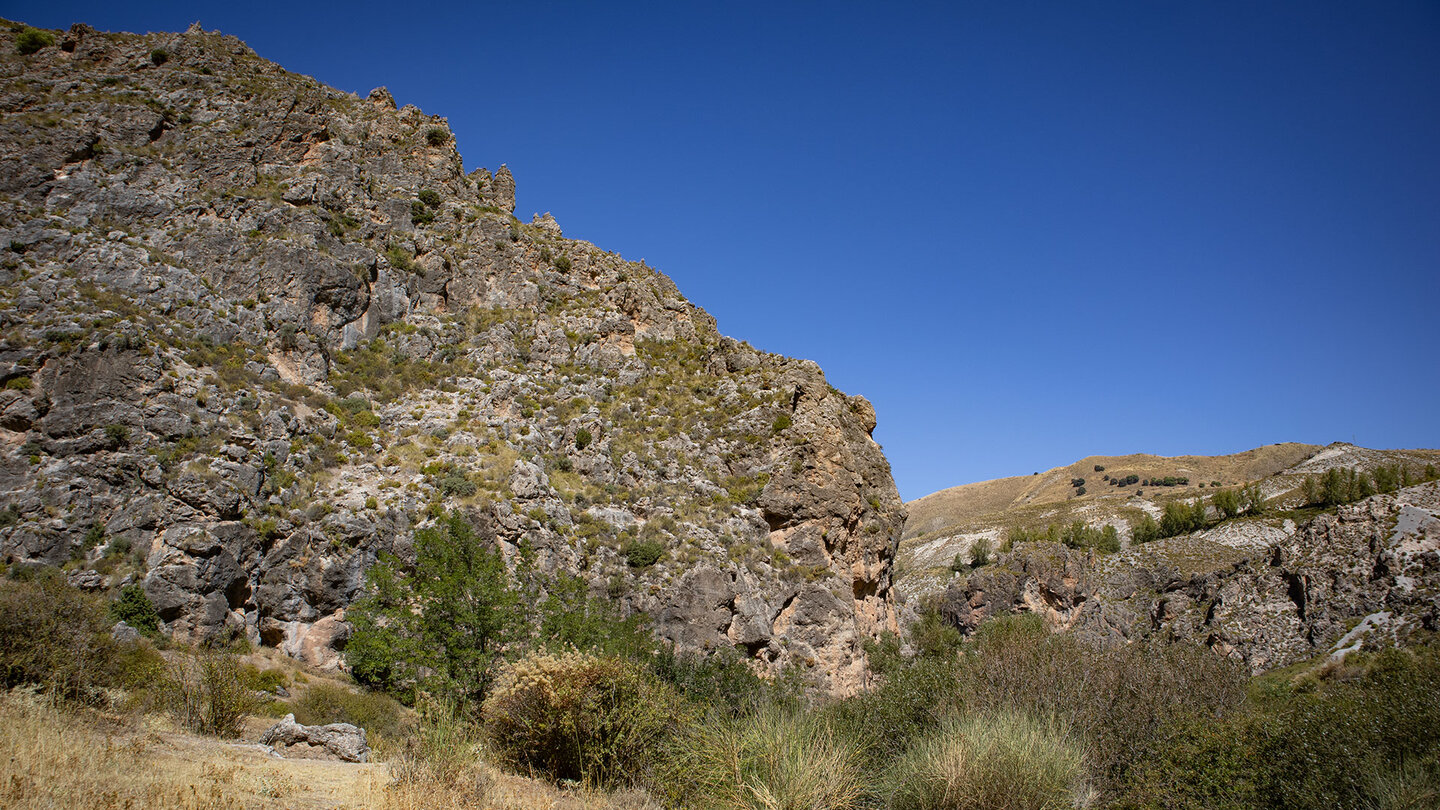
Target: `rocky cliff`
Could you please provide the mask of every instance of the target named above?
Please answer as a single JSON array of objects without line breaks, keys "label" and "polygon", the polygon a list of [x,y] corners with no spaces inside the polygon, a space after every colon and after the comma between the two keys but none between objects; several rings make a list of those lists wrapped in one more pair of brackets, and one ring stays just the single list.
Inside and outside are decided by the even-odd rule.
[{"label": "rocky cliff", "polygon": [[[1068,632],[1103,645],[1151,637],[1200,643],[1245,663],[1255,673],[1328,655],[1338,660],[1353,649],[1401,644],[1440,630],[1440,482],[1430,481],[1334,508],[1301,508],[1294,490],[1305,475],[1332,470],[1433,462],[1435,451],[1375,451],[1339,444],[1318,450],[1299,463],[1254,483],[1270,498],[1266,514],[1219,521],[1209,528],[1143,543],[1126,542],[1118,553],[1108,554],[1046,542],[1021,542],[990,565],[901,578],[899,587],[918,586],[914,593],[967,633],[989,617],[1016,612],[1036,612],[1055,632]],[[930,541],[966,542],[963,533]],[[1128,531],[1122,512],[1109,517]],[[1089,513],[1104,507],[1091,503]]]},{"label": "rocky cliff", "polygon": [[767,354],[727,337],[660,272],[564,236],[552,216],[516,220],[511,172],[464,171],[446,120],[397,103],[383,88],[361,99],[269,64],[236,39],[193,27],[183,34],[115,35],[77,25],[30,55],[17,54],[15,25],[0,34],[0,382],[0,559],[9,566],[64,565],[77,585],[100,589],[140,580],[172,634],[189,641],[234,633],[328,666],[345,640],[344,612],[380,552],[408,553],[413,530],[449,510],[462,510],[513,559],[526,545],[544,570],[578,573],[595,591],[650,616],[656,633],[689,650],[738,645],[762,668],[801,665],[824,687],[848,692],[864,679],[860,642],[896,625],[889,567],[905,517],[866,400],[834,390],[814,363]]}]

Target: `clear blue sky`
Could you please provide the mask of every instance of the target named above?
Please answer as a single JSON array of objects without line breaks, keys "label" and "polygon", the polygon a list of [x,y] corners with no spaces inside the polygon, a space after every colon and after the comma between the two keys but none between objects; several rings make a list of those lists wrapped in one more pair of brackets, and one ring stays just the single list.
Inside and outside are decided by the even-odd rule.
[{"label": "clear blue sky", "polygon": [[740,3],[570,4],[6,2],[0,15],[51,28],[82,20],[105,30],[182,30],[192,21],[242,37],[265,58],[360,95],[386,84],[400,101],[449,118],[468,168],[508,163],[517,178],[519,214],[552,211],[568,235],[655,265],[719,319],[722,331],[764,349],[817,360],[837,387],[872,399],[900,492],[907,500],[953,484],[1041,470],[1093,453],[1224,453],[1278,441],[1352,441],[1375,447],[1440,447],[1440,3],[1429,2],[1161,3]]}]

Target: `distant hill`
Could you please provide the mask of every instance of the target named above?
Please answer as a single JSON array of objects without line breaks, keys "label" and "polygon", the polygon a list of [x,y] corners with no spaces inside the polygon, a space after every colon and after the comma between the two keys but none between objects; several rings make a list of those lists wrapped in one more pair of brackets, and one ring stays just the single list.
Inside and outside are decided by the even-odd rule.
[{"label": "distant hill", "polygon": [[1440,463],[1440,450],[1374,450],[1340,442],[1327,446],[1282,442],[1229,455],[1164,457],[1146,454],[1089,457],[1030,476],[1009,477],[948,488],[907,503],[908,514],[896,563],[896,588],[913,598],[938,592],[952,576],[950,567],[957,555],[966,555],[977,540],[985,538],[998,548],[1009,528],[1042,529],[1047,525],[1082,520],[1094,528],[1113,524],[1128,547],[1130,524],[1144,512],[1157,517],[1170,499],[1190,500],[1213,492],[1217,484],[1226,488],[1258,482],[1265,495],[1283,507],[1307,475],[1335,467],[1371,470],[1380,465],[1404,464],[1414,468]]}]

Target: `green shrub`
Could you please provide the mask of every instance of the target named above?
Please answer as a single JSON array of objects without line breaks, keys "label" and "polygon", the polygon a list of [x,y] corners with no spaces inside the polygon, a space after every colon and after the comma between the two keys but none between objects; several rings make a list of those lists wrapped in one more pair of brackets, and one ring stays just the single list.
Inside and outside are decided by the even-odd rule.
[{"label": "green shrub", "polygon": [[111,424],[106,426],[104,430],[107,441],[112,447],[118,448],[122,448],[128,445],[130,438],[129,428],[125,425],[121,424]]},{"label": "green shrub", "polygon": [[110,605],[109,612],[111,620],[118,622],[122,621],[148,637],[159,637],[159,614],[141,585],[133,584],[123,587],[117,600]]},{"label": "green shrub", "polygon": [[1141,544],[1150,542],[1161,538],[1160,526],[1148,512],[1141,512],[1136,518],[1131,521],[1131,536],[1133,544]]},{"label": "green shrub", "polygon": [[40,685],[65,698],[89,699],[97,695],[99,689],[116,684],[117,678],[116,645],[109,639],[109,620],[101,600],[70,587],[57,569],[43,569],[27,581],[0,581],[0,682],[3,686]]},{"label": "green shrub", "polygon": [[572,267],[572,261],[568,255],[563,254],[555,259],[554,266],[557,270],[563,273],[567,273],[571,271]]},{"label": "green shrub", "polygon": [[22,55],[30,55],[43,48],[54,44],[54,38],[52,33],[27,26],[16,36],[16,51]]},{"label": "green shrub", "polygon": [[1081,746],[1054,723],[1041,722],[1012,711],[941,720],[940,726],[899,761],[893,770],[888,807],[898,810],[1067,810],[1082,803],[1084,770]]},{"label": "green shrub", "polygon": [[653,781],[666,741],[683,723],[687,712],[675,691],[633,662],[611,656],[571,652],[558,655],[543,654],[527,656],[504,669],[482,707],[486,728],[495,750],[513,766],[537,771],[555,780],[567,779],[607,786]]},{"label": "green shrub", "polygon": [[844,810],[861,807],[866,794],[862,757],[856,745],[837,732],[826,717],[816,712],[788,712],[775,709],[765,709],[739,720],[705,723],[692,728],[678,740],[669,763],[671,771],[666,786],[676,794],[672,798],[678,806],[714,808],[718,810],[769,810],[782,808]]},{"label": "green shrub", "polygon": [[450,137],[448,132],[444,129],[440,127],[429,127],[425,133],[425,138],[426,142],[429,146],[436,147],[442,146],[449,141]]},{"label": "green shrub", "polygon": [[423,202],[416,200],[411,202],[411,212],[412,224],[418,226],[430,224],[436,219],[436,215],[434,211],[426,206]]},{"label": "green shrub", "polygon": [[194,732],[232,738],[240,736],[245,716],[256,711],[263,705],[263,700],[242,680],[237,659],[233,654],[213,651],[205,651],[192,656],[184,656],[168,664],[163,686],[167,707],[178,724]]},{"label": "green shrub", "polygon": [[30,390],[33,386],[32,378],[28,376],[18,376],[7,381],[5,387],[8,390],[18,390],[23,391]]},{"label": "green shrub", "polygon": [[1223,519],[1229,519],[1238,516],[1242,507],[1241,494],[1234,489],[1222,489],[1211,495],[1211,503]]},{"label": "green shrub", "polygon": [[441,205],[442,199],[438,192],[431,189],[422,189],[417,194],[418,200],[426,206],[432,209],[436,209]]},{"label": "green shrub", "polygon": [[349,723],[365,729],[372,734],[397,739],[402,733],[403,712],[400,704],[388,695],[366,691],[355,691],[336,684],[317,682],[308,686],[293,703],[293,709],[297,722],[308,725],[336,723]]},{"label": "green shrub", "polygon": [[168,53],[162,49],[156,49],[151,51],[149,58],[152,63],[157,66],[165,64],[169,59]]},{"label": "green shrub", "polygon": [[792,426],[792,419],[789,414],[782,414],[774,420],[772,427],[773,433],[779,433]]},{"label": "green shrub", "polygon": [[590,431],[584,427],[577,430],[574,439],[574,443],[577,450],[584,450],[591,442],[593,437]]},{"label": "green shrub", "polygon": [[630,567],[643,569],[654,565],[665,554],[665,547],[661,542],[653,540],[637,539],[627,542],[622,548],[622,553]]}]

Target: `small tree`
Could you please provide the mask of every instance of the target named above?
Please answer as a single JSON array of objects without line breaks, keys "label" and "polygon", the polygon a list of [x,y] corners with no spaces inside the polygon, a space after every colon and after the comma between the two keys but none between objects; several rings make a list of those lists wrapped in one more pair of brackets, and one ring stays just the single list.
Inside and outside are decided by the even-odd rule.
[{"label": "small tree", "polygon": [[1236,490],[1226,488],[1216,491],[1211,497],[1211,503],[1224,520],[1236,517],[1241,511],[1241,496]]},{"label": "small tree", "polygon": [[1265,512],[1265,497],[1258,483],[1252,483],[1243,488],[1241,495],[1244,506],[1244,512],[1248,515],[1259,515]]},{"label": "small tree", "polygon": [[970,567],[977,568],[990,564],[992,552],[992,544],[988,537],[981,537],[974,542],[971,547],[971,558]]},{"label": "small tree", "polygon": [[372,567],[367,577],[367,594],[346,613],[354,628],[345,655],[357,680],[409,697],[417,686],[458,699],[479,702],[493,677],[503,645],[518,633],[519,602],[500,552],[481,538],[465,517],[455,512],[433,527],[415,532],[416,564],[407,571],[390,555]]}]

